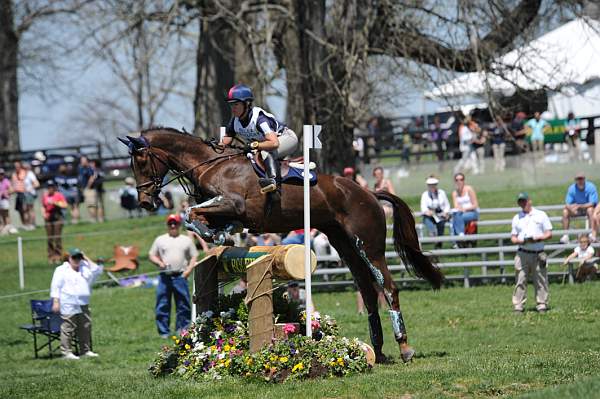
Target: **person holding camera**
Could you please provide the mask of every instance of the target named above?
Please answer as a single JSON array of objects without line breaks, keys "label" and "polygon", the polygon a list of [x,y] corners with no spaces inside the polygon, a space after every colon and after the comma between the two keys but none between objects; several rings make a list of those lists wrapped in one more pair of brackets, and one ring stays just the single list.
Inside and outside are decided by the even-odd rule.
[{"label": "person holding camera", "polygon": [[169,338],[170,328],[171,297],[175,298],[176,312],[176,329],[178,334],[190,324],[191,314],[190,297],[187,279],[182,275],[185,270],[194,266],[199,252],[190,237],[180,234],[180,228],[182,220],[180,214],[172,214],[167,217],[167,233],[157,237],[154,241],[149,252],[149,260],[158,266],[161,270],[156,295],[156,302],[155,313],[157,329],[161,337]]},{"label": "person holding camera", "polygon": [[[449,220],[450,205],[447,196],[444,190],[438,188],[439,180],[432,174],[430,177],[426,179],[427,189],[421,196],[421,211],[423,215],[423,222],[426,227],[430,237],[441,236],[444,234],[445,223]],[[436,244],[436,248],[441,248],[441,242]]]},{"label": "person holding camera", "polygon": [[69,259],[56,268],[52,279],[50,295],[53,301],[52,311],[60,314],[63,321],[60,328],[60,335],[61,349],[64,359],[71,360],[76,360],[80,358],[73,353],[71,344],[74,333],[77,334],[80,347],[80,355],[86,357],[95,357],[99,355],[91,350],[91,316],[89,308],[89,302],[91,294],[91,286],[93,282],[102,272],[103,268],[92,261],[78,248],[69,249]]},{"label": "person holding camera", "polygon": [[547,311],[548,307],[547,255],[544,251],[544,242],[552,237],[552,223],[545,212],[532,207],[532,202],[527,192],[520,192],[517,197],[517,201],[522,210],[512,220],[511,242],[519,246],[515,259],[516,284],[513,292],[512,301],[515,313],[522,313],[526,302],[527,290],[527,280],[530,275],[533,281],[536,298],[536,308],[538,312],[543,313]]}]

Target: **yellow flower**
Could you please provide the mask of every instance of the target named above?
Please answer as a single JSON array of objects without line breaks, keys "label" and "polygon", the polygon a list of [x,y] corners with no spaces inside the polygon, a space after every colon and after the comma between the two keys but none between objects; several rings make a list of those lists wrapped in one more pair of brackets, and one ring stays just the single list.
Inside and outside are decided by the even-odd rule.
[{"label": "yellow flower", "polygon": [[174,334],[171,338],[174,340],[177,340],[177,338]]},{"label": "yellow flower", "polygon": [[297,364],[292,368],[292,372],[300,371],[304,369],[303,363],[301,362]]},{"label": "yellow flower", "polygon": [[180,342],[179,338],[178,340],[177,338],[175,341],[176,344],[179,344]]},{"label": "yellow flower", "polygon": [[225,352],[229,352],[231,348],[230,345],[225,345],[223,349]]},{"label": "yellow flower", "polygon": [[332,367],[336,366],[336,363],[331,361],[330,360],[329,365]]},{"label": "yellow flower", "polygon": [[189,344],[185,344],[185,349],[187,350],[191,349],[191,346]]},{"label": "yellow flower", "polygon": [[180,351],[179,354],[180,356],[184,356],[185,354],[185,352],[184,351]]},{"label": "yellow flower", "polygon": [[210,347],[211,351],[215,351],[216,350],[216,346],[214,345],[213,345]]},{"label": "yellow flower", "polygon": [[252,358],[248,357],[247,356],[245,362],[247,365],[251,365],[253,361]]},{"label": "yellow flower", "polygon": [[277,360],[277,356],[271,356],[270,359],[271,362],[275,362]]},{"label": "yellow flower", "polygon": [[284,357],[280,357],[279,360],[282,363],[286,363],[288,361],[288,357],[286,356],[282,356]]},{"label": "yellow flower", "polygon": [[264,366],[264,368],[268,370],[269,368],[270,370],[271,365],[268,363],[267,362]]},{"label": "yellow flower", "polygon": [[343,358],[339,357],[337,359],[337,363],[341,365],[345,365],[344,364]]},{"label": "yellow flower", "polygon": [[225,367],[229,367],[231,363],[231,359],[227,359],[225,362]]}]

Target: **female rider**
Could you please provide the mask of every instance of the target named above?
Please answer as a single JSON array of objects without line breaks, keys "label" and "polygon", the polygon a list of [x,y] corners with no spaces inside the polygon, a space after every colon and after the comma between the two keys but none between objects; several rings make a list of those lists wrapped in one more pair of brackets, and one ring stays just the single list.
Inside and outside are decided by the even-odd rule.
[{"label": "female rider", "polygon": [[252,105],[254,97],[250,88],[241,84],[233,86],[229,91],[226,100],[231,105],[232,118],[226,129],[225,135],[222,139],[222,144],[227,145],[231,144],[236,135],[241,137],[246,143],[248,151],[255,150],[259,151],[264,161],[265,166],[266,178],[259,179],[262,194],[276,190],[281,178],[278,160],[290,155],[297,149],[298,139],[295,133],[277,120],[274,116],[261,108]]}]

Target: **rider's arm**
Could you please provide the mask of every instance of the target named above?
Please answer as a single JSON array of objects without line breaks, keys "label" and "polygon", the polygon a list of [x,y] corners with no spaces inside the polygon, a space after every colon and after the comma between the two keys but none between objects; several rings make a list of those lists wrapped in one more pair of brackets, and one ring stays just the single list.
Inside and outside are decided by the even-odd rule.
[{"label": "rider's arm", "polygon": [[276,134],[277,133],[271,132],[265,134],[265,140],[261,142],[258,142],[258,147],[255,148],[259,150],[271,151],[277,149],[279,146],[279,141]]}]

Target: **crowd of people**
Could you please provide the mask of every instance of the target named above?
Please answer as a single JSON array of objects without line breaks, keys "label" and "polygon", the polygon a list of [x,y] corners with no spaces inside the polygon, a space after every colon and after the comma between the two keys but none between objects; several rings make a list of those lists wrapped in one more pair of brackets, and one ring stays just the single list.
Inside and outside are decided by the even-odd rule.
[{"label": "crowd of people", "polygon": [[[418,117],[402,132],[401,149],[401,158],[409,163],[412,157],[418,164],[424,153],[433,153],[438,161],[459,159],[454,172],[469,172],[475,174],[485,173],[485,164],[484,159],[488,152],[493,153],[494,171],[504,170],[506,163],[505,154],[510,147],[511,151],[518,154],[528,152],[539,154],[544,152],[544,135],[550,132],[552,128],[549,122],[542,117],[542,113],[536,112],[529,116],[524,112],[517,112],[513,114],[497,115],[490,121],[478,114],[465,116],[459,111],[442,124],[439,115],[434,116],[433,121],[429,126],[425,125],[422,117]],[[582,123],[570,111],[563,125],[564,142],[570,149],[575,159],[584,159],[585,147],[581,139]],[[371,118],[366,126],[371,140],[376,152],[380,151],[381,144],[385,139],[376,118]]]}]

